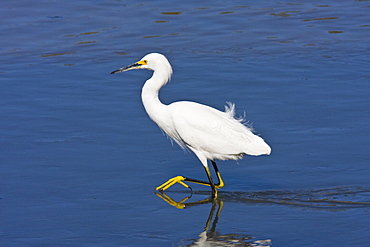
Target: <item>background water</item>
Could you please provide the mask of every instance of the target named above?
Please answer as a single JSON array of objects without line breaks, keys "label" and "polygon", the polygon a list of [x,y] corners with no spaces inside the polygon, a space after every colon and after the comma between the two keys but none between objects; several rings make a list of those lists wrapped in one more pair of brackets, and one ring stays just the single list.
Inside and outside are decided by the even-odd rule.
[{"label": "background water", "polygon": [[[1,3],[0,48],[1,53],[0,128],[0,246],[180,246],[212,244],[222,246],[239,241],[240,245],[270,246],[369,246],[370,172],[369,160],[370,78],[369,64],[370,42],[370,0],[291,2],[267,1],[60,1],[9,1]],[[235,102],[238,115],[245,114],[256,130],[273,147],[271,156],[247,157],[237,163],[229,161],[218,163],[226,185],[220,192],[220,199],[214,203],[193,204],[209,197],[210,189],[195,184],[186,209],[180,210],[168,204],[153,193],[153,189],[172,176],[179,175],[205,179],[204,169],[193,153],[186,153],[166,139],[158,128],[147,116],[142,106],[140,92],[143,82],[152,75],[150,71],[135,71],[114,75],[108,73],[136,61],[146,54],[154,51],[164,53],[173,65],[174,71],[172,82],[162,89],[160,97],[165,104],[180,100],[192,100],[222,109],[227,101]],[[166,195],[178,201],[191,195],[188,190],[176,184]]]}]

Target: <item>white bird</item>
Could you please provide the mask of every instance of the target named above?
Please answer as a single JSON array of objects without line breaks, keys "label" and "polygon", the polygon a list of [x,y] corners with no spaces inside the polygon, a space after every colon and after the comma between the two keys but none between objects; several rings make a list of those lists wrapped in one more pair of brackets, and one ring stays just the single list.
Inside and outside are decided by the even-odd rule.
[{"label": "white bird", "polygon": [[[170,81],[172,73],[172,68],[169,62],[164,55],[157,53],[150,53],[137,62],[133,64],[111,72],[113,74],[134,69],[146,69],[154,71],[152,77],[146,81],[142,89],[142,101],[146,111],[150,118],[170,137],[183,148],[187,148],[194,152],[203,165],[207,174],[209,182],[202,181],[181,176],[177,176],[169,180],[155,189],[163,192],[177,182],[189,189],[191,187],[184,182],[191,182],[204,185],[211,186],[213,199],[217,197],[217,189],[222,188],[224,184],[219,171],[214,160],[236,160],[242,158],[245,154],[257,156],[257,155],[270,154],[271,149],[267,143],[260,137],[252,133],[251,129],[243,124],[241,120],[234,118],[234,104],[229,103],[225,108],[225,112],[220,111],[211,107],[194,102],[184,101],[176,102],[166,105],[161,102],[158,96],[159,90]],[[209,169],[207,160],[211,161],[218,179],[218,183],[214,183]]]}]

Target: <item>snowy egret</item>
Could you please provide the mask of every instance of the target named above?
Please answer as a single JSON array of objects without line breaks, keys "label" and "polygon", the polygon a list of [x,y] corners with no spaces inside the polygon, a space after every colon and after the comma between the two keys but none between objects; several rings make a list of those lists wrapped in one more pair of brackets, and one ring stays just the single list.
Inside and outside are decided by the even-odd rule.
[{"label": "snowy egret", "polygon": [[[141,95],[143,104],[148,115],[160,128],[182,148],[187,148],[194,152],[204,166],[209,182],[202,181],[195,179],[179,176],[170,179],[166,182],[155,189],[163,192],[177,182],[187,188],[191,187],[183,182],[190,182],[212,187],[212,197],[217,198],[217,189],[222,188],[224,184],[216,164],[215,160],[236,160],[242,158],[245,154],[257,156],[257,155],[270,154],[271,149],[267,143],[260,137],[252,133],[251,129],[243,124],[241,120],[234,118],[234,104],[229,103],[225,108],[225,112],[220,111],[211,107],[194,102],[184,101],[177,102],[167,105],[163,104],[159,99],[158,94],[160,89],[167,84],[171,77],[172,73],[172,68],[168,60],[164,55],[157,53],[150,53],[134,64],[127,66],[111,72],[113,74],[135,69],[146,69],[154,71],[152,77],[146,81],[142,89]],[[212,164],[218,179],[218,183],[214,183],[208,165],[208,159]]]}]

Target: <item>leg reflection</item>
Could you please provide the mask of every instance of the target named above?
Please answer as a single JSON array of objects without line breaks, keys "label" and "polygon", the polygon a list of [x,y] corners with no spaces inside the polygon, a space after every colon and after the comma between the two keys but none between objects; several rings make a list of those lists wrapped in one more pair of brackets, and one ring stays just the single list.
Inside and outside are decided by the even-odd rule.
[{"label": "leg reflection", "polygon": [[163,200],[172,206],[177,207],[175,208],[183,209],[187,207],[195,206],[204,204],[213,203],[214,201],[218,201],[220,199],[213,198],[213,197],[201,200],[194,202],[189,202],[185,203],[190,197],[191,199],[191,195],[186,197],[179,201],[176,201],[172,198],[162,191],[160,192],[155,192],[156,195]]}]

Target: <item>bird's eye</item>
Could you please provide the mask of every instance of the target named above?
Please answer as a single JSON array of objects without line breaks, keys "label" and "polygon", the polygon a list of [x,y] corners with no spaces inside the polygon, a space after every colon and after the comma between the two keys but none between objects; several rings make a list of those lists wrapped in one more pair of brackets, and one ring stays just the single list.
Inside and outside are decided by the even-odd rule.
[{"label": "bird's eye", "polygon": [[148,61],[146,60],[142,60],[138,62],[137,63],[137,64],[142,65],[147,65]]}]

